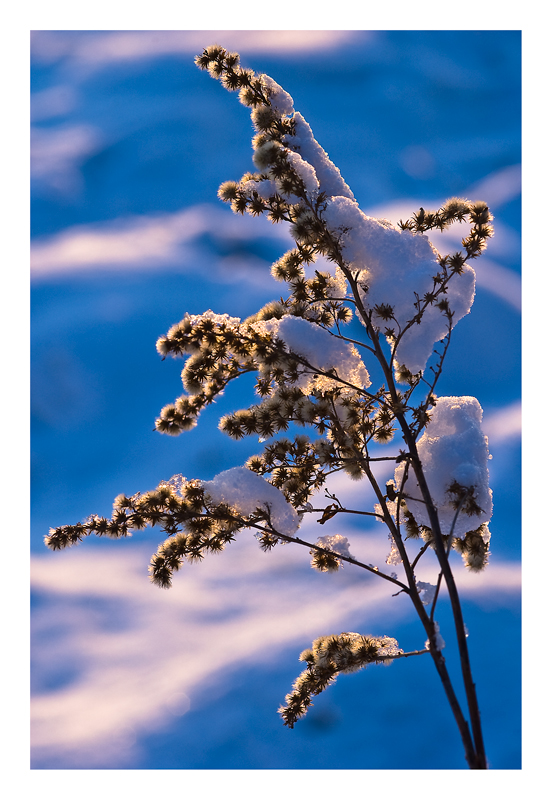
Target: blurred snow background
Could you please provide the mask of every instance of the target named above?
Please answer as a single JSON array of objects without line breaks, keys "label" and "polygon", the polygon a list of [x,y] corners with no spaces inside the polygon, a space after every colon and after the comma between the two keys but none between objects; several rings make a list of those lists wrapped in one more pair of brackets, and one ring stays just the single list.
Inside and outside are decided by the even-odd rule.
[{"label": "blurred snow background", "polygon": [[[215,429],[219,415],[249,402],[251,383],[231,388],[191,432],[176,439],[155,434],[152,423],[163,405],[181,394],[180,362],[159,360],[154,341],[187,311],[248,315],[282,292],[267,270],[291,242],[283,227],[234,215],[215,199],[218,185],[251,169],[250,116],[234,97],[193,65],[193,56],[213,41],[241,52],[244,65],[269,74],[287,90],[368,214],[397,221],[421,207],[434,208],[453,194],[487,201],[495,214],[496,234],[486,255],[475,263],[479,286],[472,312],[455,330],[439,393],[475,395],[481,403],[493,458],[490,464],[494,501],[490,567],[477,577],[457,567],[491,767],[519,770],[520,756],[520,33],[510,31],[43,31],[32,35],[32,744],[34,769],[448,769],[464,767],[459,737],[430,660],[423,657],[340,677],[292,732],[284,728],[275,712],[301,668],[297,655],[320,634],[350,630],[396,637],[404,650],[422,647],[425,639],[404,598],[392,596],[385,583],[346,568],[331,576],[312,572],[307,551],[287,545],[265,555],[248,532],[220,555],[181,570],[168,593],[149,584],[146,567],[160,537],[150,529],[123,543],[88,539],[79,548],[56,554],[45,552],[42,540],[49,527],[77,521],[92,512],[107,514],[117,493],[149,489],[175,473],[208,480],[260,449],[255,439],[234,443]],[[353,554],[379,564],[389,551],[383,526],[311,524],[312,537],[338,532],[348,536]],[[370,510],[371,497],[363,484],[337,486],[340,494]],[[454,248],[462,235],[459,226],[434,241],[438,249]],[[436,580],[430,561],[420,580]],[[445,642],[451,620],[440,612]]]}]

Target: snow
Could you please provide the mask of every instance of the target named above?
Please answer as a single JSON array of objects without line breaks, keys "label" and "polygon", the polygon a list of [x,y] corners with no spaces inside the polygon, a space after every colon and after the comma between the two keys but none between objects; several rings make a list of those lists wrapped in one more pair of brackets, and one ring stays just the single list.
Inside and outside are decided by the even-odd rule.
[{"label": "snow", "polygon": [[282,116],[292,114],[294,110],[293,104],[293,100],[289,93],[282,88],[274,79],[267,75],[263,74],[261,77],[263,84],[269,89],[270,99],[270,104],[275,111]]},{"label": "snow", "polygon": [[[434,622],[436,646],[439,651],[443,650],[445,646],[445,642],[440,632],[439,624],[436,622]],[[428,638],[425,643],[425,648],[429,650],[430,648],[430,643]]]},{"label": "snow", "polygon": [[346,557],[350,558],[354,558],[349,549],[350,546],[347,537],[337,534],[334,535],[330,535],[319,537],[316,543],[319,546]]},{"label": "snow", "polygon": [[386,636],[379,639],[378,653],[378,657],[381,658],[397,656],[404,652],[398,645],[396,638]]},{"label": "snow", "polygon": [[237,317],[233,317],[226,313],[222,314],[218,314],[209,309],[201,314],[197,315],[192,315],[186,314],[184,318],[189,320],[192,325],[195,325],[199,323],[204,319],[209,319],[218,326],[223,326],[227,328],[234,328],[240,324],[241,320]]},{"label": "snow", "polygon": [[[341,379],[359,388],[370,386],[370,378],[365,366],[356,348],[351,344],[343,341],[317,325],[299,317],[287,315],[280,319],[273,319],[255,322],[250,326],[259,333],[268,333],[283,340],[288,350],[303,358],[316,369],[328,372],[334,368]],[[321,376],[315,377],[308,369],[302,367],[298,385],[305,390],[315,386],[321,389],[335,385],[335,380]]]},{"label": "snow", "polygon": [[[399,228],[387,220],[369,217],[361,211],[349,187],[344,181],[339,171],[316,140],[309,125],[299,113],[295,112],[293,118],[296,127],[295,134],[283,137],[288,160],[305,185],[307,197],[314,201],[321,191],[328,197],[321,213],[329,230],[338,241],[346,264],[357,277],[361,293],[361,300],[366,310],[374,312],[372,318],[375,327],[391,332],[396,337],[401,335],[395,354],[396,366],[404,365],[412,373],[423,371],[436,343],[445,337],[449,330],[450,319],[435,305],[427,305],[420,323],[407,327],[419,311],[418,303],[436,288],[434,278],[440,271],[439,254],[426,235]],[[462,273],[452,275],[446,288],[446,298],[453,313],[452,327],[470,311],[475,295],[475,272],[471,266],[465,265]],[[262,76],[271,91],[271,106],[282,116],[293,114],[293,101],[290,95],[271,79]],[[274,146],[274,142],[266,142],[256,149],[253,161],[262,170],[266,156]],[[392,319],[378,317],[375,309],[381,305],[392,307]],[[276,179],[281,192],[286,192]],[[389,343],[393,346],[393,339],[388,336]]]},{"label": "snow", "polygon": [[[432,499],[438,511],[443,535],[449,535],[456,515],[449,489],[454,482],[465,488],[473,487],[473,498],[481,510],[480,514],[466,514],[468,504],[465,500],[454,525],[454,536],[462,538],[468,531],[474,530],[484,523],[488,523],[492,514],[492,493],[489,487],[488,463],[489,455],[487,438],[481,430],[482,409],[475,397],[440,397],[431,413],[431,419],[417,446]],[[418,522],[431,528],[429,517],[424,503],[408,499],[408,507]],[[404,493],[412,498],[420,498],[420,491],[411,468],[404,486]],[[395,488],[400,488],[405,467],[401,463],[395,471]]]},{"label": "snow", "polygon": [[294,508],[289,504],[281,491],[258,475],[244,467],[236,467],[219,473],[212,481],[202,482],[206,492],[214,504],[226,503],[236,509],[240,515],[247,517],[255,513],[258,509],[269,510],[271,523],[275,530],[289,536],[294,536],[299,526],[299,518]]},{"label": "snow", "polygon": [[[362,303],[368,311],[382,304],[391,305],[395,319],[379,320],[379,328],[389,328],[397,335],[416,314],[415,301],[434,289],[433,277],[439,272],[438,254],[426,235],[402,230],[386,220],[366,216],[354,201],[345,197],[333,197],[328,202],[323,215],[329,229],[340,241],[343,256],[352,272],[358,272]],[[397,347],[396,362],[405,365],[413,374],[424,369],[433,351],[434,344],[448,333],[448,320],[436,306],[429,306],[425,311],[421,324],[416,324],[407,330]],[[448,285],[446,297],[454,314],[453,325],[469,312],[475,295],[475,271],[466,265],[462,274],[453,276]],[[378,327],[378,317],[374,314],[373,320]]]},{"label": "snow", "polygon": [[[388,537],[390,544],[390,552],[386,559],[386,564],[390,565],[395,566],[402,563],[402,558],[395,542],[391,534],[390,533]],[[379,506],[376,506],[376,509],[379,509]]]},{"label": "snow", "polygon": [[353,193],[343,179],[338,169],[314,137],[310,126],[299,112],[295,112],[293,119],[295,123],[295,136],[285,136],[285,141],[290,147],[301,155],[315,170],[322,191],[329,197],[336,196],[344,196],[353,199]]},{"label": "snow", "polygon": [[258,180],[252,180],[252,179],[242,183],[241,187],[246,193],[255,192],[263,199],[267,200],[272,196],[278,193],[279,189],[275,181],[270,179]]},{"label": "snow", "polygon": [[297,153],[288,150],[287,159],[292,166],[294,170],[304,183],[307,194],[311,199],[315,199],[320,191],[320,187],[315,170],[312,165],[307,162]]},{"label": "snow", "polygon": [[428,605],[432,603],[435,595],[436,589],[436,585],[427,582],[419,581],[416,583],[416,587],[419,593],[421,602],[425,605]]},{"label": "snow", "polygon": [[325,329],[301,317],[286,315],[280,319],[261,320],[251,323],[241,323],[241,319],[209,310],[199,315],[184,315],[194,325],[205,319],[213,321],[216,325],[235,329],[247,337],[252,332],[277,338],[283,341],[288,350],[308,362],[311,368],[301,365],[297,385],[306,390],[315,388],[323,389],[335,386],[336,382],[334,378],[312,374],[314,370],[329,372],[333,370],[340,379],[359,388],[364,388],[370,385],[370,378],[365,366],[356,348]]}]

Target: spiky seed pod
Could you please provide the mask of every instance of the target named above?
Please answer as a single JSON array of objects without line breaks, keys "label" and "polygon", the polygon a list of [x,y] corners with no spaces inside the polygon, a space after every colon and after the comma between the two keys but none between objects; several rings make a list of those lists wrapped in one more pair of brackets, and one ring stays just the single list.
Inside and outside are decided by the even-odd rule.
[{"label": "spiky seed pod", "polygon": [[194,62],[199,69],[203,70],[207,70],[209,63],[212,59],[204,52],[204,53],[195,57]]},{"label": "spiky seed pod", "polygon": [[480,515],[482,510],[475,500],[475,487],[471,486],[467,487],[460,484],[454,480],[447,489],[447,493],[451,499],[450,501],[453,508],[456,509],[461,508],[462,513],[472,516]]},{"label": "spiky seed pod", "polygon": [[205,543],[204,548],[205,552],[215,553],[222,552],[225,548],[225,543],[223,539],[217,536],[213,536]]},{"label": "spiky seed pod", "polygon": [[489,557],[489,548],[490,532],[487,524],[485,523],[475,530],[466,533],[464,539],[454,538],[452,544],[453,548],[462,555],[465,567],[471,571],[477,572],[481,571],[487,566]]},{"label": "spiky seed pod", "polygon": [[120,494],[114,499],[113,506],[114,510],[120,510],[122,509],[131,508],[133,504],[131,498],[129,498],[124,494]]},{"label": "spiky seed pod", "polygon": [[237,420],[233,414],[225,415],[220,419],[218,427],[221,431],[234,439],[239,440],[243,438],[245,434],[239,420]]},{"label": "spiky seed pod", "polygon": [[267,218],[273,223],[277,223],[288,219],[288,207],[286,201],[278,195],[269,198],[268,205],[268,211]]},{"label": "spiky seed pod", "polygon": [[242,85],[239,94],[239,100],[244,106],[249,107],[253,107],[257,105],[260,101],[257,95],[249,83],[246,85]]},{"label": "spiky seed pod", "polygon": [[254,71],[248,68],[244,68],[240,66],[236,70],[241,87],[242,86],[249,86],[254,76]]},{"label": "spiky seed pod", "polygon": [[[317,221],[313,214],[305,213],[297,218],[295,222],[290,227],[290,233],[297,243],[317,245]],[[290,186],[290,192],[296,191],[296,184],[292,183]]]},{"label": "spiky seed pod", "polygon": [[234,70],[228,69],[223,75],[221,81],[223,86],[230,91],[234,91],[240,88],[239,76]]},{"label": "spiky seed pod", "polygon": [[264,83],[261,77],[255,74],[251,77],[250,83],[251,87],[260,95],[262,96],[265,102],[268,102],[266,96],[266,88]]},{"label": "spiky seed pod", "polygon": [[294,682],[292,690],[285,698],[286,705],[279,708],[278,711],[287,727],[291,727],[305,714],[312,703],[312,697],[318,695],[334,682],[338,674],[342,673],[354,672],[374,662],[386,660],[390,654],[397,655],[404,652],[398,648],[396,640],[389,637],[371,637],[353,633],[343,633],[338,635],[320,637],[313,642],[313,646],[301,653],[300,660],[307,663],[307,669],[302,672]]},{"label": "spiky seed pod", "polygon": [[387,321],[393,318],[394,309],[391,305],[382,303],[374,307],[374,311],[376,315],[383,320]]},{"label": "spiky seed pod", "polygon": [[253,197],[249,202],[247,209],[248,213],[253,216],[257,216],[261,214],[266,210],[267,206],[263,200],[255,193]]},{"label": "spiky seed pod", "polygon": [[344,461],[344,470],[351,479],[356,481],[360,480],[364,477],[364,473],[359,463],[354,459]]},{"label": "spiky seed pod", "polygon": [[272,137],[265,131],[261,130],[254,135],[252,139],[252,146],[253,150],[257,150],[263,145],[270,141],[271,141]]},{"label": "spiky seed pod", "polygon": [[264,132],[268,131],[277,117],[271,106],[260,105],[255,107],[251,113],[251,119],[257,131]]},{"label": "spiky seed pod", "polygon": [[234,213],[243,214],[247,209],[247,199],[244,195],[240,193],[231,201],[231,208]]},{"label": "spiky seed pod", "polygon": [[216,43],[205,48],[203,52],[210,60],[215,60],[223,57],[227,54],[225,48],[220,45]]},{"label": "spiky seed pod", "polygon": [[255,410],[251,409],[244,409],[236,412],[235,411],[234,418],[246,436],[257,432],[257,420]]},{"label": "spiky seed pod", "polygon": [[255,318],[251,317],[249,318],[251,321],[275,319],[282,319],[286,312],[285,305],[280,301],[271,301],[264,306],[263,306],[255,316]]},{"label": "spiky seed pod", "polygon": [[338,571],[341,565],[341,561],[335,554],[330,551],[320,551],[310,551],[312,556],[311,565],[313,568],[321,572],[333,572]]},{"label": "spiky seed pod", "polygon": [[298,250],[290,250],[274,263],[271,270],[273,276],[278,280],[288,281],[287,282],[299,279],[304,279],[305,273],[302,264],[301,256]]},{"label": "spiky seed pod", "polygon": [[262,456],[251,456],[246,462],[245,466],[252,471],[258,474],[264,474],[265,470],[265,462]]},{"label": "spiky seed pod", "polygon": [[156,345],[158,351],[164,358],[168,353],[174,357],[195,352],[200,348],[200,344],[197,340],[197,337],[192,324],[188,316],[185,316],[182,321],[172,326],[166,335],[159,338]]},{"label": "spiky seed pod", "polygon": [[157,340],[156,345],[157,352],[164,358],[170,353],[172,349],[170,341],[167,336],[162,336]]},{"label": "spiky seed pod", "polygon": [[225,63],[228,68],[233,68],[238,66],[240,61],[240,55],[236,52],[226,52],[224,59]]},{"label": "spiky seed pod", "polygon": [[80,523],[73,526],[69,525],[50,529],[48,534],[44,539],[45,545],[53,551],[60,550],[78,543],[87,533],[85,528]]},{"label": "spiky seed pod", "polygon": [[187,417],[177,411],[174,404],[168,404],[161,410],[160,415],[155,422],[155,427],[159,432],[174,436],[179,435],[182,431],[192,429],[197,423],[197,418],[190,416]]},{"label": "spiky seed pod", "polygon": [[172,572],[166,563],[162,555],[157,555],[157,554],[152,557],[148,570],[150,574],[150,580],[155,584],[162,588],[169,589],[172,585]]},{"label": "spiky seed pod", "polygon": [[224,68],[222,64],[218,61],[212,60],[207,64],[207,69],[211,76],[215,78],[219,78],[223,74]]},{"label": "spiky seed pod", "polygon": [[285,152],[283,146],[272,140],[270,140],[262,145],[254,152],[253,161],[256,167],[261,171],[270,170],[284,157]]},{"label": "spiky seed pod", "polygon": [[470,213],[471,207],[470,203],[466,200],[462,198],[452,197],[446,201],[442,208],[442,212],[445,217],[452,219],[456,218],[461,222],[465,216]]},{"label": "spiky seed pod", "polygon": [[237,182],[229,180],[222,183],[218,190],[218,197],[223,201],[228,203],[234,200],[238,197],[239,193],[239,185]]},{"label": "spiky seed pod", "polygon": [[492,221],[493,217],[486,203],[482,201],[479,201],[472,203],[469,215],[472,222],[478,224],[483,224]]}]

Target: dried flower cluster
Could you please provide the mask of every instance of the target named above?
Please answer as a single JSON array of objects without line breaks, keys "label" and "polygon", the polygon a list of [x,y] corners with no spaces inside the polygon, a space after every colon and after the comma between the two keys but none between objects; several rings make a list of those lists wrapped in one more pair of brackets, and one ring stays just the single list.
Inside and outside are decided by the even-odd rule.
[{"label": "dried flower cluster", "polygon": [[321,636],[314,641],[311,649],[304,650],[298,659],[306,663],[307,667],[294,682],[292,691],[286,697],[286,705],[281,707],[278,711],[287,727],[293,728],[298,719],[305,715],[312,702],[312,697],[318,695],[334,681],[339,673],[349,673],[357,671],[372,663],[385,663],[403,653],[395,639],[388,637],[371,637],[349,632],[337,635]]},{"label": "dried flower cluster", "polygon": [[[186,316],[156,342],[159,355],[186,358],[182,374],[184,394],[163,408],[155,425],[160,432],[177,435],[195,426],[202,410],[217,399],[229,383],[247,373],[256,373],[256,402],[221,418],[220,429],[234,439],[255,435],[265,446],[243,466],[220,474],[208,483],[176,477],[149,492],[116,499],[112,519],[90,516],[85,522],[52,529],[45,542],[52,550],[70,546],[90,534],[121,538],[148,525],[159,527],[167,537],[151,560],[151,580],[166,588],[183,563],[223,549],[242,528],[254,528],[261,547],[269,551],[278,541],[295,541],[310,548],[314,569],[333,573],[345,560],[398,585],[410,598],[426,632],[428,645],[460,730],[470,767],[484,768],[485,760],[459,602],[449,561],[450,549],[460,552],[468,569],[481,570],[488,560],[492,503],[487,471],[488,445],[481,431],[482,409],[473,397],[438,397],[436,390],[454,326],[471,310],[476,274],[468,262],[482,253],[492,232],[492,217],[486,204],[452,197],[436,211],[421,210],[399,225],[364,215],[351,191],[287,93],[271,78],[242,67],[238,55],[214,44],[195,60],[252,111],[254,172],[222,184],[217,194],[238,214],[264,215],[275,224],[287,223],[295,245],[272,266],[272,276],[287,286],[287,294],[244,320],[211,311]],[[290,728],[336,675],[402,654],[394,639],[348,634],[321,637],[300,657],[307,665],[279,713]],[[338,533],[307,543],[295,535],[302,518],[322,512],[321,525],[344,514],[362,514],[385,523],[390,541],[389,565],[403,565],[404,580],[371,565],[362,565],[350,555],[348,540]],[[452,605],[470,715],[469,728],[446,671],[435,610],[442,579],[446,583]],[[327,486],[327,479],[337,471],[368,482],[374,494],[374,510],[346,508]],[[463,251],[441,256],[425,236],[431,229],[442,230],[457,221],[470,221],[471,231],[462,241]],[[436,585],[416,581],[415,567],[427,550],[436,554],[439,572]],[[394,479],[381,486],[373,472],[373,462],[382,460],[395,466]],[[379,445],[390,443],[398,433],[402,439],[394,455],[380,455]],[[315,509],[310,501],[323,491],[330,503]],[[424,544],[414,557],[408,549],[416,538]],[[382,386],[371,387],[374,373]],[[286,431],[290,437],[273,438]]]}]

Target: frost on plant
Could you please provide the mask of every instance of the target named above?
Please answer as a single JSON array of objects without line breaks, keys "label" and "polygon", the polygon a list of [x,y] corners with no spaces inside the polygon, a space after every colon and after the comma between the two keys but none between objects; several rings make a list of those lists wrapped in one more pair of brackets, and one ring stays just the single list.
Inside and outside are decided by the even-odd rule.
[{"label": "frost on plant", "polygon": [[[282,295],[245,319],[209,310],[199,315],[187,314],[156,342],[159,355],[185,359],[182,375],[183,393],[161,409],[156,430],[175,436],[195,426],[203,409],[217,400],[230,382],[249,372],[257,377],[252,405],[223,416],[218,427],[235,440],[251,435],[263,447],[244,464],[202,481],[175,476],[152,491],[116,498],[111,519],[92,515],[83,522],[51,529],[45,543],[56,551],[92,534],[118,538],[151,524],[166,534],[150,564],[151,581],[168,589],[181,566],[224,549],[241,530],[252,529],[262,549],[268,551],[281,541],[307,548],[315,570],[333,574],[344,562],[390,583],[394,594],[408,595],[428,639],[421,649],[404,653],[393,638],[355,633],[323,634],[300,657],[307,664],[279,712],[291,728],[319,693],[343,673],[409,656],[430,653],[457,723],[470,768],[486,768],[477,700],[470,670],[462,611],[450,562],[456,550],[468,568],[479,571],[487,563],[492,502],[487,473],[488,444],[481,430],[482,409],[472,397],[438,397],[437,389],[454,326],[468,314],[474,299],[475,273],[469,261],[481,255],[492,232],[492,216],[484,202],[454,197],[432,212],[421,208],[403,223],[371,218],[360,209],[351,190],[284,89],[271,78],[241,66],[239,56],[213,44],[195,60],[251,110],[254,171],[220,185],[217,196],[237,214],[264,215],[274,224],[286,224],[294,245],[272,265],[271,276],[283,285]],[[356,559],[338,525],[349,514],[358,514],[372,534],[384,523],[391,544],[387,564],[402,569],[401,575]],[[444,645],[435,614],[441,583],[448,588],[469,714],[465,720],[441,652]],[[327,481],[338,472],[371,487],[361,508],[347,508]],[[472,226],[456,252],[441,255],[426,234],[465,220]],[[301,522],[312,513],[319,524],[336,527],[313,542],[301,538]],[[417,580],[416,569],[422,557],[434,566],[435,583]],[[394,478],[382,484],[373,470],[375,461],[387,461]],[[380,445],[394,442],[393,454],[381,455]]]}]

